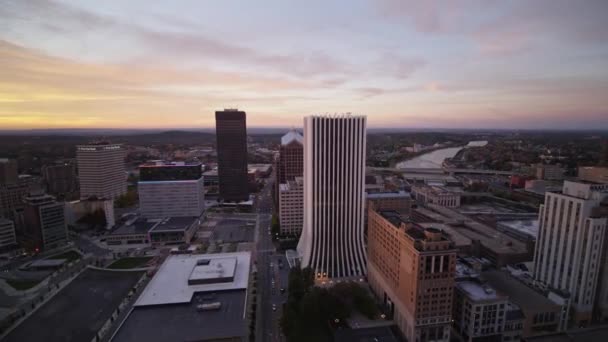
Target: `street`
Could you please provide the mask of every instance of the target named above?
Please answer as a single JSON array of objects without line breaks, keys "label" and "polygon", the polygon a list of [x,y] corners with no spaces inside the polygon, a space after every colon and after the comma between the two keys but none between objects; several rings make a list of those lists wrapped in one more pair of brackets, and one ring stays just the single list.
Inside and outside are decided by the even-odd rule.
[{"label": "street", "polygon": [[[271,174],[265,186],[258,195],[255,209],[258,214],[258,227],[256,239],[256,257],[258,273],[258,289],[259,298],[258,302],[260,307],[257,324],[256,335],[256,341],[285,341],[279,325],[283,303],[287,300],[288,265],[285,256],[281,253],[277,253],[271,234],[272,196],[274,178]],[[284,293],[281,293],[281,289],[284,289]]]}]

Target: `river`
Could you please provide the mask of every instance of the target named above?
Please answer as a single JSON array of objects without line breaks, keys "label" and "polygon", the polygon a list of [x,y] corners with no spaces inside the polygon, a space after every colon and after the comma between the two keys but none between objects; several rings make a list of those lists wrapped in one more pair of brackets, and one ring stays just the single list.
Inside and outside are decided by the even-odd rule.
[{"label": "river", "polygon": [[451,148],[446,148],[437,150],[427,153],[421,155],[405,161],[401,162],[397,164],[397,168],[441,168],[443,161],[447,158],[451,158],[455,156],[463,147],[453,147]]}]

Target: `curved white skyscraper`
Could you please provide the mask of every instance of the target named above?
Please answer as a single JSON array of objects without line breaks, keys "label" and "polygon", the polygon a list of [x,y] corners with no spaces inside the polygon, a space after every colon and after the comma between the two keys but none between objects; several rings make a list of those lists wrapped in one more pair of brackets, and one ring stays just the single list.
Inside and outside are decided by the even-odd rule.
[{"label": "curved white skyscraper", "polygon": [[301,257],[301,267],[310,267],[315,271],[316,279],[360,277],[366,274],[366,254],[364,246],[364,188],[366,144],[366,116],[343,115],[309,116],[304,119],[304,226],[298,246],[298,253]]}]

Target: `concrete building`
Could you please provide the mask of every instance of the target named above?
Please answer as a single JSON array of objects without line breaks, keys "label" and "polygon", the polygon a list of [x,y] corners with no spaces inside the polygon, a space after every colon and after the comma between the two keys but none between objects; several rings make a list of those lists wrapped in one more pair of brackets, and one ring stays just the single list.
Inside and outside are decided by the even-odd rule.
[{"label": "concrete building", "polygon": [[304,227],[297,249],[302,258],[301,267],[310,267],[314,270],[317,281],[323,282],[329,278],[340,278],[361,277],[366,274],[366,254],[364,246],[364,186],[366,151],[366,117],[347,114],[330,116],[307,116],[304,121],[304,154],[306,162],[304,169]]},{"label": "concrete building", "polygon": [[17,238],[16,234],[15,227],[12,221],[5,218],[0,217],[0,253],[17,245]]},{"label": "concrete building", "polygon": [[303,177],[304,157],[304,139],[302,135],[294,129],[292,129],[281,138],[281,144],[279,148],[279,153],[276,170],[277,184],[284,184],[290,180],[295,180],[296,177]]},{"label": "concrete building", "polygon": [[479,341],[502,341],[506,323],[506,318],[509,304],[508,297],[499,293],[491,287],[478,281],[472,280],[465,280],[456,283],[454,294],[453,319],[453,329],[460,341],[470,342]]},{"label": "concrete building", "polygon": [[433,186],[425,184],[417,184],[411,187],[412,197],[417,201],[425,205],[428,204],[433,204],[451,208],[455,208],[460,206],[460,202],[461,198],[460,193],[448,190],[443,187],[439,186]]},{"label": "concrete building", "polygon": [[562,300],[565,299],[555,292],[548,291],[544,294],[532,288],[521,281],[508,274],[507,272],[494,270],[481,273],[481,279],[485,282],[499,293],[509,297],[509,301],[518,306],[523,314],[523,324],[521,336],[525,338],[530,336],[543,335],[565,330],[568,319],[569,303]]},{"label": "concrete building", "polygon": [[161,219],[156,219],[157,223],[149,230],[149,238],[150,242],[153,246],[174,245],[189,243],[196,233],[200,225],[200,217],[168,217]]},{"label": "concrete building", "polygon": [[558,181],[564,179],[564,168],[561,167],[561,165],[551,164],[537,164],[535,170],[536,178],[540,180]]},{"label": "concrete building", "polygon": [[65,245],[68,241],[68,235],[63,202],[56,202],[54,197],[50,195],[39,192],[37,193],[31,193],[25,197],[25,205],[23,213],[23,231],[24,247],[29,250],[36,251],[48,250]]},{"label": "concrete building", "polygon": [[76,173],[76,167],[74,163],[70,162],[61,162],[51,165],[44,165],[41,169],[42,176],[47,192],[56,196],[65,197],[76,192],[78,187],[78,183]]},{"label": "concrete building", "polygon": [[67,224],[76,224],[84,215],[92,214],[99,210],[102,210],[104,214],[106,223],[106,229],[110,229],[115,226],[114,201],[111,199],[90,199],[86,200],[80,200],[68,202],[65,203],[65,212]]},{"label": "concrete building", "polygon": [[141,215],[147,218],[178,217],[197,217],[202,215],[204,208],[204,182],[200,163],[168,162],[155,162],[140,165],[140,179],[138,183],[139,203]]},{"label": "concrete building", "polygon": [[578,178],[583,181],[586,181],[599,183],[608,184],[608,166],[588,166],[584,167],[578,167]]},{"label": "concrete building", "polygon": [[409,192],[403,191],[395,191],[391,192],[382,192],[366,193],[366,211],[369,203],[374,203],[376,207],[380,207],[384,209],[389,209],[394,210],[402,214],[406,215],[410,215],[411,205],[411,196]]},{"label": "concrete building", "polygon": [[534,279],[553,288],[568,292],[572,297],[572,307],[574,309],[573,322],[578,326],[588,325],[591,320],[601,266],[600,261],[604,245],[607,222],[606,216],[599,215],[599,211],[602,201],[608,198],[608,185],[604,185],[581,182],[564,181],[562,193],[546,193],[545,204],[541,205],[539,216],[540,226],[537,238],[534,262]]},{"label": "concrete building", "polygon": [[297,177],[293,180],[288,180],[287,183],[279,185],[279,211],[280,233],[283,235],[298,235],[301,233],[303,225],[303,177]]},{"label": "concrete building", "polygon": [[407,220],[396,211],[376,209],[372,202],[368,209],[368,281],[372,290],[390,310],[393,319],[408,341],[450,341],[450,332],[452,309],[452,300],[455,274],[456,252],[451,241],[439,230],[434,228],[423,228]]},{"label": "concrete building", "polygon": [[121,144],[112,144],[106,142],[86,145],[78,145],[76,151],[80,190],[80,199],[87,199],[91,197],[114,199],[126,193],[127,191],[127,179],[124,160],[125,156],[125,151]]},{"label": "concrete building", "polygon": [[113,342],[140,341],[154,342],[171,341],[249,341],[248,314],[251,295],[248,288],[251,265],[251,256],[249,252],[216,254],[184,254],[168,256],[143,291],[111,340]]},{"label": "concrete building", "polygon": [[152,228],[159,223],[159,220],[149,220],[138,217],[133,217],[115,230],[109,235],[107,235],[106,240],[107,245],[118,245],[141,244],[149,244],[149,233]]},{"label": "concrete building", "polygon": [[16,184],[18,180],[18,165],[16,160],[5,158],[0,158],[0,186],[11,184]]},{"label": "concrete building", "polygon": [[216,111],[215,115],[216,121],[217,154],[218,156],[218,170],[220,198],[226,201],[233,202],[247,201],[249,197],[247,172],[248,174],[247,161],[247,145],[246,112],[235,109],[226,109],[223,111]]}]

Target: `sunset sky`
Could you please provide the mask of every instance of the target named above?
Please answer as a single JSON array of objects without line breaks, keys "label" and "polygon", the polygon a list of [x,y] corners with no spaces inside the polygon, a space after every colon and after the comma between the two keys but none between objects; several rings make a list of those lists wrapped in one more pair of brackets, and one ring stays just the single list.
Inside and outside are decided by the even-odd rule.
[{"label": "sunset sky", "polygon": [[302,117],[309,114],[348,112],[367,115],[369,127],[435,128],[608,128],[608,1],[530,0],[521,1],[457,0],[439,2],[414,0],[276,1],[226,1],[77,0],[53,1],[31,0],[0,0],[0,129],[59,128],[183,128],[214,127],[214,110],[235,107],[247,111],[248,125],[262,127],[302,126]]}]

